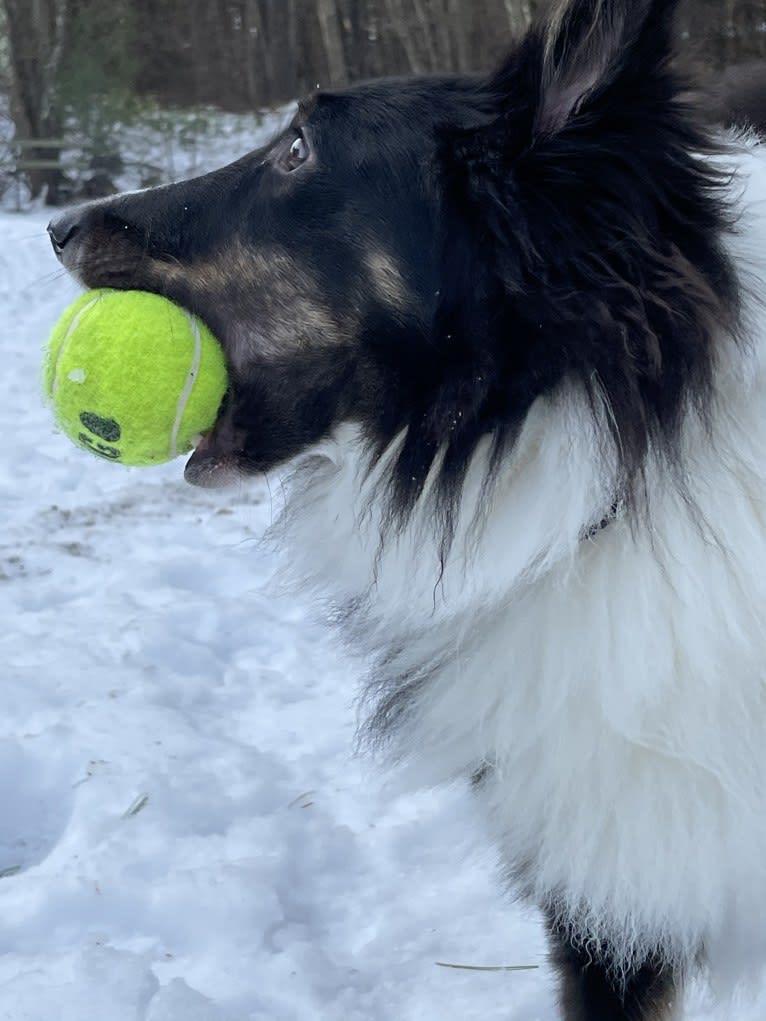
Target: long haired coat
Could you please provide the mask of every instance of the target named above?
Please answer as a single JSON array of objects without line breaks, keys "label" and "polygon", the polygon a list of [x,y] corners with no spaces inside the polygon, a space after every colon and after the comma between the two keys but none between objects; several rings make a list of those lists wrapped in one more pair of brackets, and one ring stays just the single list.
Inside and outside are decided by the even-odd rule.
[{"label": "long haired coat", "polygon": [[513,886],[545,910],[562,979],[562,1010],[570,1021],[669,1018],[682,977],[701,961],[747,964],[766,950],[766,536],[766,313],[762,305],[766,251],[766,161],[756,138],[713,139],[689,107],[671,60],[673,0],[569,0],[529,31],[493,75],[388,81],[312,97],[275,143],[204,179],[108,200],[64,214],[49,228],[57,254],[86,285],[156,290],[200,313],[219,336],[229,358],[232,388],[218,424],[188,463],[188,480],[207,485],[285,465],[293,471],[288,502],[276,532],[289,546],[294,577],[325,595],[335,619],[368,661],[366,735],[431,783],[465,775],[485,804]]}]

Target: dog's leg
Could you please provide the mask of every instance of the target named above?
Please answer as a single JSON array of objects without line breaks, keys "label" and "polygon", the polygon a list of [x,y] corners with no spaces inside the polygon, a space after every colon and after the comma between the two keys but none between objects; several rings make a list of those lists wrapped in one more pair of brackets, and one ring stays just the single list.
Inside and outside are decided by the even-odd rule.
[{"label": "dog's leg", "polygon": [[652,956],[621,978],[609,958],[579,941],[573,943],[570,929],[566,924],[555,922],[549,926],[550,942],[553,962],[559,972],[561,1009],[564,1021],[672,1021],[677,999],[676,978],[672,968],[657,956]]}]

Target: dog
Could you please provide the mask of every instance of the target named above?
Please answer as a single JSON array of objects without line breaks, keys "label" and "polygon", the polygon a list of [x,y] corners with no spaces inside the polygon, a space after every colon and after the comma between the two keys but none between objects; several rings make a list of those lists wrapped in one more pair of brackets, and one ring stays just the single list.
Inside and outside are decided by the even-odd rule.
[{"label": "dog", "polygon": [[700,98],[705,115],[713,123],[734,127],[749,126],[761,133],[766,129],[766,63],[762,60],[752,60],[730,66],[719,74],[702,74],[700,85]]},{"label": "dog", "polygon": [[755,135],[718,135],[706,127],[673,60],[675,0],[565,0],[529,30],[492,74],[403,78],[313,94],[274,142],[217,172],[182,183],[101,200],[59,215],[48,228],[56,255],[84,286],[156,291],[200,315],[219,337],[229,362],[231,387],[217,423],[187,462],[188,482],[212,488],[255,473],[288,470],[289,494],[277,529],[299,583],[324,595],[331,617],[366,661],[364,736],[426,783],[469,777],[501,850],[509,886],[544,913],[566,1021],[667,1021],[681,1009],[685,981],[700,970],[736,978],[763,960],[766,885],[766,311],[762,305],[766,238],[766,158]]}]

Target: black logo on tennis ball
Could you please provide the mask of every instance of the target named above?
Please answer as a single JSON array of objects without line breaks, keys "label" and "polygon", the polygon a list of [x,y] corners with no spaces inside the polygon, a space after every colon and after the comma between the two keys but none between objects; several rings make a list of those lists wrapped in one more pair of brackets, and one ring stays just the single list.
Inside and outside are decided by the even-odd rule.
[{"label": "black logo on tennis ball", "polygon": [[[78,439],[85,446],[97,455],[110,460],[120,460],[121,452],[118,448],[108,445],[119,441],[121,434],[121,429],[117,420],[104,418],[94,413],[85,411],[81,413],[79,417],[82,424],[88,431],[88,433],[79,433]],[[108,443],[99,442],[103,440]]]},{"label": "black logo on tennis ball", "polygon": [[80,420],[84,427],[98,437],[110,443],[117,442],[121,436],[121,429],[117,421],[113,419],[106,419],[90,412],[85,411],[80,414]]}]

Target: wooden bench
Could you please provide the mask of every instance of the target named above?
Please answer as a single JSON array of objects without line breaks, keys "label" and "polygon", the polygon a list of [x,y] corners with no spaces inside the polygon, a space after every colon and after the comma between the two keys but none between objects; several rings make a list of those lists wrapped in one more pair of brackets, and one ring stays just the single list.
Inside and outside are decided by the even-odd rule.
[{"label": "wooden bench", "polygon": [[[12,137],[3,146],[4,151],[0,155],[0,169],[16,183],[16,205],[17,211],[21,210],[22,183],[27,172],[38,170],[43,171],[60,169],[60,153],[69,143],[63,138],[24,138]],[[52,153],[48,157],[37,155],[40,151]]]}]

